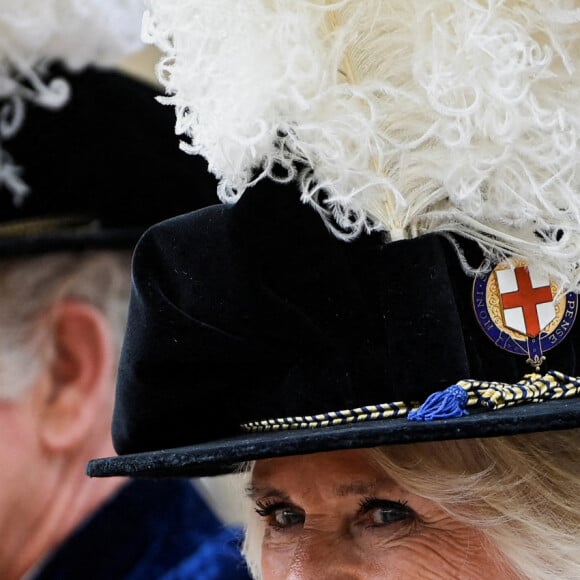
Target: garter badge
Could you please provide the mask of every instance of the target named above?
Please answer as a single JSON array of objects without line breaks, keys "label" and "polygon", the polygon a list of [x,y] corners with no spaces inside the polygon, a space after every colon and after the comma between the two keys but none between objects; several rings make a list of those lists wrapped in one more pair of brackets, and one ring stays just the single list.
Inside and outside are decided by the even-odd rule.
[{"label": "garter badge", "polygon": [[544,353],[559,344],[571,330],[578,310],[578,296],[573,293],[560,295],[558,287],[541,272],[520,262],[514,264],[502,263],[489,273],[476,278],[473,289],[473,303],[477,319],[483,330],[497,346],[512,353],[527,356],[527,362],[538,370],[545,359]]}]

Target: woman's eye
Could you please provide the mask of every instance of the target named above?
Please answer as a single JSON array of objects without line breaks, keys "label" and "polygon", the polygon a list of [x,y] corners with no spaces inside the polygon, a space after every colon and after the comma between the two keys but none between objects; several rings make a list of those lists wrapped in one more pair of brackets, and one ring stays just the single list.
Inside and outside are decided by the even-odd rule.
[{"label": "woman's eye", "polygon": [[267,520],[268,525],[280,529],[284,529],[303,524],[305,520],[305,516],[302,511],[292,506],[285,504],[264,505],[257,503],[256,513]]},{"label": "woman's eye", "polygon": [[361,502],[360,512],[369,527],[375,527],[384,526],[397,523],[406,520],[411,520],[414,516],[414,512],[405,503],[379,499],[369,498]]},{"label": "woman's eye", "polygon": [[302,513],[286,508],[285,509],[281,509],[275,512],[272,516],[277,526],[282,527],[288,527],[304,523],[304,516]]},{"label": "woman's eye", "polygon": [[390,508],[377,508],[370,513],[373,523],[377,525],[382,525],[394,523],[402,520],[408,518],[408,513],[403,510]]}]

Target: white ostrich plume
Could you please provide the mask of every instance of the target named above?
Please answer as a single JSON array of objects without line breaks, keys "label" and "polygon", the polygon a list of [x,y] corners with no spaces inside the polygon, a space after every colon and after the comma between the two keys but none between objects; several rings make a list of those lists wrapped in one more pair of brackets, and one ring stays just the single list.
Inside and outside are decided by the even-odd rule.
[{"label": "white ostrich plume", "polygon": [[142,0],[0,0],[0,189],[4,184],[12,194],[16,203],[21,202],[28,189],[25,183],[20,179],[19,170],[7,151],[2,149],[2,142],[11,138],[20,128],[24,119],[26,103],[31,102],[49,108],[59,108],[67,101],[69,94],[68,85],[61,79],[45,79],[43,75],[47,66],[57,60],[72,70],[78,70],[90,64],[111,65],[142,46],[140,32],[143,9]]},{"label": "white ostrich plume", "polygon": [[304,200],[314,205],[337,235],[348,238],[368,230],[384,229],[394,240],[435,231],[455,233],[477,240],[492,258],[512,256],[528,259],[569,290],[580,290],[580,70],[580,8],[577,0],[148,0],[143,29],[143,40],[157,44],[166,53],[157,70],[168,94],[164,101],[176,106],[177,132],[183,136],[185,149],[204,155],[220,181],[221,199],[234,202],[253,182],[267,176],[278,180],[298,178]]}]

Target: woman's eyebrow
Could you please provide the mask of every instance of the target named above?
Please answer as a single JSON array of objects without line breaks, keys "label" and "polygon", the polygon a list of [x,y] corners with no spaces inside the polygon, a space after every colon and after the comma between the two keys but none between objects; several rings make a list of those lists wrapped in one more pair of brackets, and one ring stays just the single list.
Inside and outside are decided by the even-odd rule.
[{"label": "woman's eyebrow", "polygon": [[285,501],[291,502],[290,498],[287,493],[275,488],[267,486],[253,485],[253,484],[246,487],[246,493],[249,498],[254,500],[258,498],[262,499],[275,498]]}]

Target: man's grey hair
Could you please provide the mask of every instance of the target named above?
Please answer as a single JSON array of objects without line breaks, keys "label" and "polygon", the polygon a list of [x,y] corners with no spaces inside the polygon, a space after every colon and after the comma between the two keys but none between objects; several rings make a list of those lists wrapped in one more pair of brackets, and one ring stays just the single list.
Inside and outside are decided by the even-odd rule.
[{"label": "man's grey hair", "polygon": [[0,399],[20,397],[31,385],[51,358],[53,324],[51,313],[53,306],[63,300],[72,299],[90,303],[103,312],[111,325],[117,348],[120,348],[126,323],[130,284],[130,253],[126,251],[97,251],[83,253],[63,252],[33,257],[0,259]]}]

